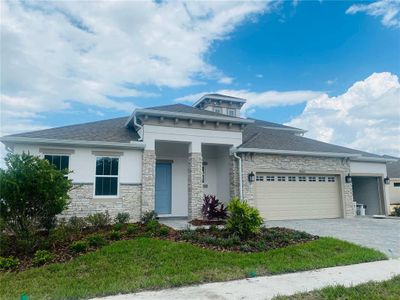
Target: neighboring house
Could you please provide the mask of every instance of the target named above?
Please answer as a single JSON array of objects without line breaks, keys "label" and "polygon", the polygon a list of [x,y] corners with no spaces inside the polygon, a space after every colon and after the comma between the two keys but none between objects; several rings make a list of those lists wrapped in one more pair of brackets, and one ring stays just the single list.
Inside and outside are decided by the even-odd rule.
[{"label": "neighboring house", "polygon": [[384,157],[396,159],[396,161],[390,162],[387,163],[387,172],[390,179],[389,190],[388,196],[390,205],[391,204],[396,204],[400,205],[400,159],[398,158],[386,156]]},{"label": "neighboring house", "polygon": [[339,218],[353,216],[353,200],[367,205],[366,214],[387,214],[389,204],[386,197],[387,190],[383,179],[387,177],[386,161],[390,160],[377,155],[329,144],[303,137],[304,130],[261,120],[240,118],[240,110],[246,100],[217,94],[209,94],[204,96],[192,106],[177,104],[134,110],[132,116],[12,135],[0,138],[9,150],[18,153],[27,152],[45,157],[60,168],[67,167],[73,172],[69,176],[77,187],[71,193],[71,203],[64,216],[81,216],[107,210],[113,215],[119,212],[128,212],[136,221],[144,211],[155,210],[161,216],[200,218],[203,194],[213,194],[226,203],[233,197],[241,197],[260,209],[262,216],[267,219]]}]

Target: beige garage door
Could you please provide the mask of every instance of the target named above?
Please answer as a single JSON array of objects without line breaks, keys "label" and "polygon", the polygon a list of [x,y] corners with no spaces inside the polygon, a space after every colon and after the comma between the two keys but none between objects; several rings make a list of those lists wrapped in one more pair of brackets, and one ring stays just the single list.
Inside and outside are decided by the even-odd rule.
[{"label": "beige garage door", "polygon": [[269,220],[302,219],[331,218],[342,217],[339,190],[339,177],[330,175],[310,175],[257,173],[255,185],[256,187],[256,204],[264,219]]}]

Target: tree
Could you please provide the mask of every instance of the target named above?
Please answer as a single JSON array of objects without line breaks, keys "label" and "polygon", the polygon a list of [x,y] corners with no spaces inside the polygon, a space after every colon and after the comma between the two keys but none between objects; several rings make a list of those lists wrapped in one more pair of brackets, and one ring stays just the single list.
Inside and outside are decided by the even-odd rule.
[{"label": "tree", "polygon": [[69,202],[69,197],[68,193],[72,187],[71,180],[67,179],[65,175],[68,174],[68,170],[59,171],[47,161],[37,156],[33,156],[29,154],[13,154],[9,153],[5,159],[7,169],[0,169],[0,216],[3,220],[7,229],[19,236],[25,236],[33,234],[38,230],[45,229],[49,230],[55,226],[56,219],[56,215],[61,213],[67,206]]}]

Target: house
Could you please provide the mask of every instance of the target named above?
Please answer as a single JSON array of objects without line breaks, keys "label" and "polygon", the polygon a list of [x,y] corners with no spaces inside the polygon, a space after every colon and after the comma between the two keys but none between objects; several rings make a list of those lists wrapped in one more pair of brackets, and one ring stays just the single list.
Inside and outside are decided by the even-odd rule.
[{"label": "house", "polygon": [[389,162],[387,164],[387,173],[390,179],[389,187],[388,190],[388,194],[389,202],[392,208],[396,206],[400,205],[400,159],[395,157],[385,156],[386,157],[390,158],[395,159],[395,161]]},{"label": "house", "polygon": [[200,218],[203,194],[213,194],[225,202],[236,196],[246,200],[260,210],[266,220],[352,217],[354,213],[353,201],[364,204],[368,215],[388,213],[387,187],[384,183],[387,176],[386,163],[389,159],[369,153],[325,143],[304,137],[304,130],[261,120],[240,117],[240,110],[247,100],[218,94],[206,94],[192,106],[179,104],[137,109],[128,117],[107,120],[5,136],[1,140],[9,150],[18,153],[27,152],[44,157],[60,168],[68,168],[73,172],[69,175],[76,187],[71,193],[71,203],[64,216],[81,216],[107,210],[113,215],[119,212],[128,212],[135,221],[145,211],[154,210],[161,216]]}]

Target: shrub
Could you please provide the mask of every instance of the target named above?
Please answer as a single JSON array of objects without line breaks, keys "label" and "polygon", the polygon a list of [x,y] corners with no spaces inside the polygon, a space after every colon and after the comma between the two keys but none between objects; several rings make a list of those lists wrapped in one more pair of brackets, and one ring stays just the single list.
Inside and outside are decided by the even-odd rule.
[{"label": "shrub", "polygon": [[0,216],[3,220],[7,229],[13,232],[18,236],[32,236],[40,229],[44,228],[48,230],[55,226],[56,219],[56,215],[60,214],[67,206],[69,198],[68,193],[72,187],[72,182],[64,177],[68,172],[58,170],[46,160],[24,153],[22,155],[9,153],[5,159],[6,169],[0,169]]},{"label": "shrub", "polygon": [[13,243],[11,237],[1,232],[0,233],[0,256],[4,256],[9,255],[10,252],[12,248]]},{"label": "shrub", "polygon": [[214,195],[204,195],[203,201],[202,210],[203,217],[209,220],[216,219],[225,219],[227,216],[227,210],[224,206],[224,204],[219,201]]},{"label": "shrub", "polygon": [[132,235],[135,234],[138,230],[139,229],[137,225],[135,224],[128,224],[126,230],[126,231],[128,235]]},{"label": "shrub", "polygon": [[261,227],[263,223],[263,219],[261,217],[259,212],[257,208],[252,207],[246,202],[234,197],[228,205],[229,214],[226,225],[226,229],[232,234],[238,235],[241,239],[245,239],[252,235],[260,232]]},{"label": "shrub", "polygon": [[123,226],[125,225],[121,223],[117,223],[113,225],[113,227],[115,231],[118,231],[122,230]]},{"label": "shrub", "polygon": [[104,212],[106,213],[98,213],[92,214],[86,217],[86,221],[90,224],[89,225],[98,229],[98,228],[102,228],[108,226],[106,225],[110,225],[111,221],[108,211]]},{"label": "shrub", "polygon": [[98,234],[94,234],[94,235],[87,236],[86,239],[90,247],[98,247],[103,246],[107,244],[107,242],[102,236]]},{"label": "shrub", "polygon": [[154,219],[149,221],[146,224],[146,232],[153,234],[155,234],[157,231],[160,225],[157,220]]},{"label": "shrub", "polygon": [[116,222],[114,223],[119,223],[124,224],[129,222],[130,218],[130,214],[128,213],[118,213],[114,220]]},{"label": "shrub", "polygon": [[159,231],[159,234],[162,236],[166,236],[168,235],[170,231],[168,227],[161,227]]},{"label": "shrub", "polygon": [[69,248],[72,252],[77,253],[85,252],[87,250],[88,246],[88,242],[83,240],[79,240],[72,243]]},{"label": "shrub", "polygon": [[110,239],[113,240],[120,240],[121,238],[121,233],[118,231],[112,231],[109,236]]},{"label": "shrub", "polygon": [[53,244],[57,244],[64,243],[69,240],[71,235],[70,232],[70,228],[65,224],[60,224],[55,228],[50,231],[49,237],[49,241]]},{"label": "shrub", "polygon": [[393,216],[395,216],[400,217],[400,206],[396,207],[395,207],[393,212],[392,215]]},{"label": "shrub", "polygon": [[19,265],[19,259],[12,257],[0,257],[0,271],[3,271],[17,268]]},{"label": "shrub", "polygon": [[68,220],[68,227],[75,232],[82,232],[88,225],[88,223],[85,218],[81,217],[73,216]]},{"label": "shrub", "polygon": [[45,250],[38,250],[37,252],[36,250],[34,257],[32,261],[34,265],[39,266],[52,261],[53,260],[53,256],[49,251]]},{"label": "shrub", "polygon": [[146,224],[153,220],[157,220],[157,213],[154,210],[150,211],[144,212],[142,217],[141,218],[141,222],[145,224]]}]

